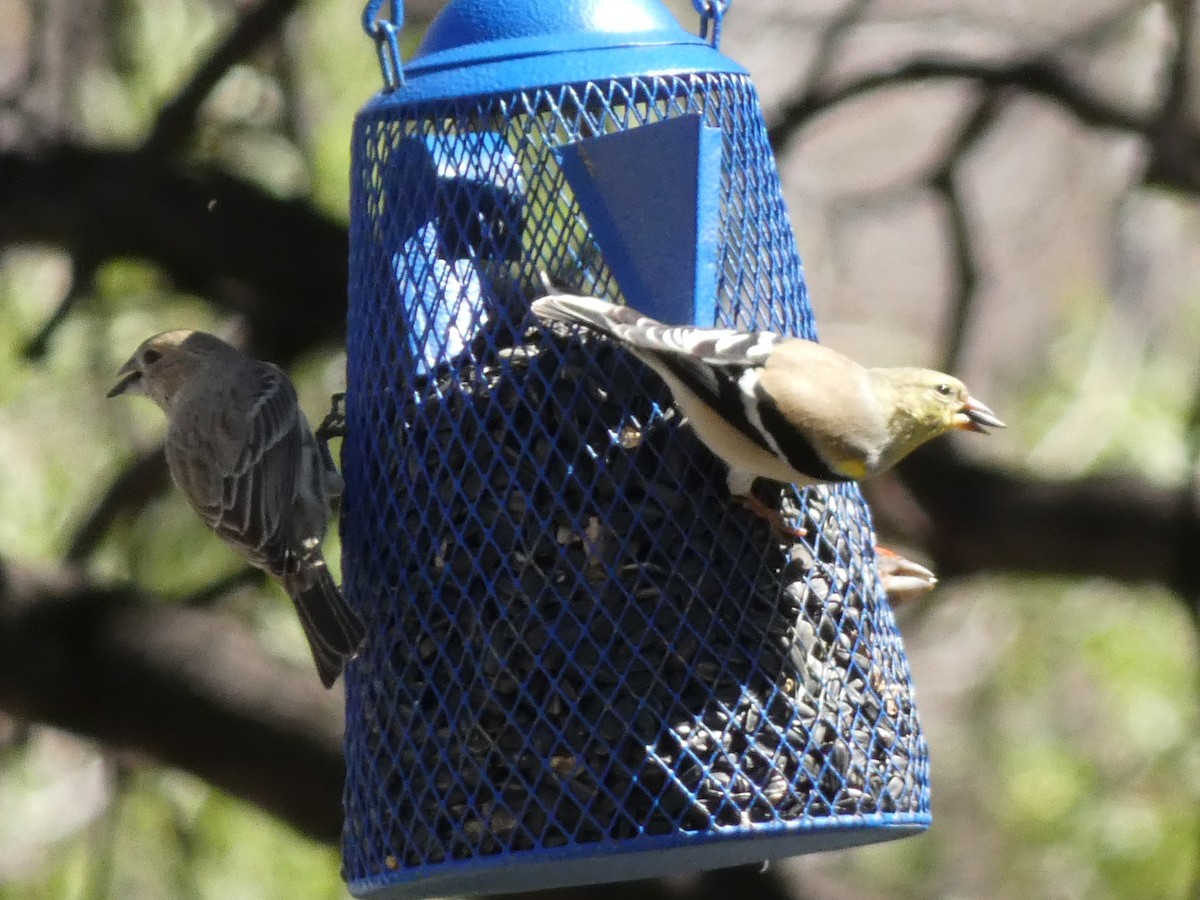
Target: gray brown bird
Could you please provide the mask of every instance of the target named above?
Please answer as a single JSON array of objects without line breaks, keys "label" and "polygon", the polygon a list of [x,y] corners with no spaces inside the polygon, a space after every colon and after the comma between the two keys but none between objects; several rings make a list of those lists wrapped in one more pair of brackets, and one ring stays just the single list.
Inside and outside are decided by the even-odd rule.
[{"label": "gray brown bird", "polygon": [[300,408],[293,384],[277,366],[250,358],[210,333],[180,330],[162,333],[145,340],[119,371],[117,382],[107,395],[140,394],[148,396],[166,413],[168,424],[164,450],[172,478],[205,523],[248,562],[278,578],[295,605],[323,685],[330,687],[359,649],[366,634],[361,621],[345,601],[332,578],[321,551],[332,503],[342,491],[342,481],[327,452],[318,442]]},{"label": "gray brown bird", "polygon": [[771,333],[666,325],[634,310],[592,297],[552,294],[532,302],[531,310],[542,318],[588,327],[616,341],[662,377],[697,436],[730,467],[729,488],[756,512],[771,518],[749,492],[755,477],[803,486],[861,480],[885,471],[922,444],[954,428],[978,432],[1004,426],[988,408],[970,395],[960,380],[941,373],[921,368],[868,368],[827,347],[811,341]]}]

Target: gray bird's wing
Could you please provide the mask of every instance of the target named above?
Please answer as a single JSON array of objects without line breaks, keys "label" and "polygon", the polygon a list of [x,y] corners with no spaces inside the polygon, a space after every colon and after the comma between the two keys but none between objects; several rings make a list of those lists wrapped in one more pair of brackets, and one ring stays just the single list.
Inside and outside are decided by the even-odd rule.
[{"label": "gray bird's wing", "polygon": [[286,376],[274,365],[252,361],[224,380],[209,402],[192,402],[177,418],[190,411],[190,424],[170,430],[166,451],[173,475],[207,525],[251,562],[278,575],[287,570],[297,549],[289,546],[288,520],[297,489],[298,471],[306,433],[294,388]]}]

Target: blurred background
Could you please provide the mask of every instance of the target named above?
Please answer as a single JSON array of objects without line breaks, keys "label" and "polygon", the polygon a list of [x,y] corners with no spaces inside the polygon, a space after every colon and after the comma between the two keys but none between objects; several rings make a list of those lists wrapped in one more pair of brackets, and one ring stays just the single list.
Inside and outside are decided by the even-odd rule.
[{"label": "blurred background", "polygon": [[[794,900],[922,898],[1192,898],[1200,886],[1200,492],[1200,105],[1197,3],[1108,0],[736,0],[725,22],[722,50],[749,67],[762,96],[823,340],[868,363],[942,366],[962,376],[1010,425],[990,438],[940,441],[868,490],[882,538],[939,572],[940,589],[899,612],[931,753],[934,827],[921,838],[780,862],[763,874],[735,871],[620,887],[554,892],[554,898],[748,896]],[[114,372],[144,336],[173,327],[201,327],[235,339],[294,374],[310,417],[319,420],[342,381],[350,124],[355,111],[381,84],[373,45],[359,28],[360,5],[329,0],[7,0],[0,16],[0,898],[339,898],[340,692],[321,691],[289,604],[206,532],[168,484],[160,452],[163,418],[149,403],[105,401]],[[406,56],[441,3],[406,2]],[[669,5],[689,28],[697,19],[688,0]]]}]

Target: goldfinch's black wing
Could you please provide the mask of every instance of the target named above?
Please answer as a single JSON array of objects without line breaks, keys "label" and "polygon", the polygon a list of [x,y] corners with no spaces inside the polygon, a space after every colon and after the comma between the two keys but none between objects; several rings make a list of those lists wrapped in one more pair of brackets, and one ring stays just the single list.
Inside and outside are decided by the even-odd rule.
[{"label": "goldfinch's black wing", "polygon": [[661,374],[669,374],[700,402],[711,408],[757,446],[789,464],[795,471],[821,481],[841,481],[849,479],[829,466],[800,427],[789,421],[763,387],[758,373],[778,346],[796,340],[771,333],[665,325],[632,309],[594,298],[566,295],[552,295],[535,301],[531,309],[542,317],[566,323],[584,325],[626,345],[636,355]]},{"label": "goldfinch's black wing", "polygon": [[817,450],[801,423],[789,420],[763,385],[760,374],[772,352],[789,339],[772,333],[659,326],[657,333],[647,329],[639,344],[629,342],[649,365],[668,371],[703,403],[712,408],[726,421],[759,447],[785,462],[795,471],[816,480],[828,482],[847,481],[848,477],[832,468]]}]

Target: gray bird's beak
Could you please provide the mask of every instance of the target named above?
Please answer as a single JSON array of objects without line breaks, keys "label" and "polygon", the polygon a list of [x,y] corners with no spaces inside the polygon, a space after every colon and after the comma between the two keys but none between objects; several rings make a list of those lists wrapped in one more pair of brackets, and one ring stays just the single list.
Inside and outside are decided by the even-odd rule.
[{"label": "gray bird's beak", "polygon": [[954,418],[954,427],[964,430],[987,434],[989,428],[1002,428],[1006,427],[986,405],[968,395],[967,399],[959,413]]},{"label": "gray bird's beak", "polygon": [[125,393],[133,389],[137,392],[135,386],[140,380],[142,376],[134,360],[130,359],[121,368],[118,372],[117,381],[113,387],[107,392],[106,397],[112,398]]}]

